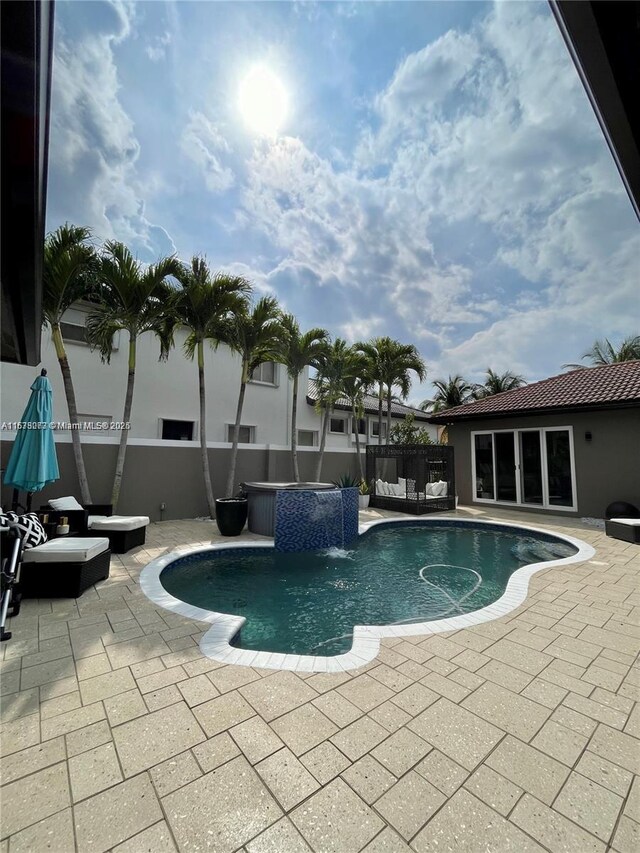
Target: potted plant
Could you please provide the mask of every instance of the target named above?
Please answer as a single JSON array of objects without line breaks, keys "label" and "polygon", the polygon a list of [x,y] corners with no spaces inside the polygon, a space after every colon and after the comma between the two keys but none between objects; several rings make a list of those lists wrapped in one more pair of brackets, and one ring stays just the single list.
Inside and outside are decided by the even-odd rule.
[{"label": "potted plant", "polygon": [[359,509],[365,509],[369,506],[371,487],[365,480],[361,480],[359,486]]},{"label": "potted plant", "polygon": [[215,500],[216,523],[222,536],[238,536],[242,531],[247,520],[248,506],[248,500],[245,492],[241,490],[236,496],[228,498],[220,498]]}]

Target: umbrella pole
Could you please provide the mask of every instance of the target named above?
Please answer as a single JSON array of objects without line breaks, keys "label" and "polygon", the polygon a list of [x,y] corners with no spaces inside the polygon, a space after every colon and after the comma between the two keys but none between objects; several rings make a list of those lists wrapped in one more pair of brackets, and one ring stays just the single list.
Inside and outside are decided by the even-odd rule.
[{"label": "umbrella pole", "polygon": [[12,497],[12,511],[17,513],[19,502],[19,492],[17,488],[14,487]]},{"label": "umbrella pole", "polygon": [[31,512],[32,504],[33,492],[27,492],[26,503],[26,511],[27,513]]}]

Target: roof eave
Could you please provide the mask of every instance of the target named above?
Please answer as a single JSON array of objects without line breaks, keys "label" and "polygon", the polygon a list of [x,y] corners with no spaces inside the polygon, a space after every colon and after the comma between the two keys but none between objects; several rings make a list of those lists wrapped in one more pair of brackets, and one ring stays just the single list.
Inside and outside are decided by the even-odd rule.
[{"label": "roof eave", "polygon": [[580,405],[514,409],[507,411],[495,411],[457,414],[452,417],[445,412],[434,416],[429,419],[430,423],[442,425],[455,425],[456,423],[491,419],[500,419],[539,416],[558,414],[567,414],[605,410],[615,410],[631,408],[640,408],[640,399],[624,401],[613,401]]}]

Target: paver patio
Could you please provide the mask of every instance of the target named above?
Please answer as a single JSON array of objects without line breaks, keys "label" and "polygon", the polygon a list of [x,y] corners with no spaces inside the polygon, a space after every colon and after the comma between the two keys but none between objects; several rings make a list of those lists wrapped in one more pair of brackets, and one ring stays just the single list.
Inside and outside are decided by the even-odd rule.
[{"label": "paver patio", "polygon": [[[204,657],[197,646],[205,626],[152,605],[137,586],[144,564],[174,547],[215,541],[215,524],[188,520],[150,525],[145,547],[112,559],[111,577],[76,600],[27,601],[10,627],[14,638],[2,646],[2,768],[0,852],[144,853],[211,851],[215,853],[354,853],[551,851],[555,853],[632,853],[640,848],[640,711],[636,705],[640,680],[640,547],[606,538],[603,531],[563,517],[460,508],[457,516],[505,519],[567,532],[595,546],[593,560],[535,574],[523,605],[501,619],[445,635],[383,640],[378,658],[360,669],[341,675],[281,672],[223,665]],[[395,514],[370,511],[367,517]]]}]

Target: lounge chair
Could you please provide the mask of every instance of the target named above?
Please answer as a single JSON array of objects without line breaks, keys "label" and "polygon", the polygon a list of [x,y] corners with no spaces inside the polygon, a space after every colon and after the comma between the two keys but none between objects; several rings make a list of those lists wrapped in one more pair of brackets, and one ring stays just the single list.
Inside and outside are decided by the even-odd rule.
[{"label": "lounge chair", "polygon": [[19,588],[23,597],[32,598],[47,598],[54,597],[77,598],[88,588],[97,582],[108,577],[110,569],[110,558],[109,539],[105,537],[61,537],[24,551],[19,576]]},{"label": "lounge chair", "polygon": [[68,517],[71,531],[81,536],[93,535],[106,536],[109,540],[111,552],[118,554],[125,553],[133,548],[144,544],[146,539],[146,528],[151,520],[146,516],[130,516],[112,515],[113,509],[110,504],[96,504],[83,506],[72,497],[49,500],[49,506],[40,508],[40,512],[46,512],[55,519],[64,516]]}]

